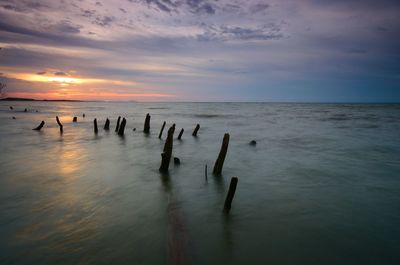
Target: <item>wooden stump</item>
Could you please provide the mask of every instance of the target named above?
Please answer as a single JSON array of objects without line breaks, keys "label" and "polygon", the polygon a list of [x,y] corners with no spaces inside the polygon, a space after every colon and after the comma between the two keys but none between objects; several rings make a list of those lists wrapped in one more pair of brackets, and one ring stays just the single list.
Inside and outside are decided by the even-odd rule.
[{"label": "wooden stump", "polygon": [[159,170],[161,172],[168,172],[170,162],[172,154],[173,145],[173,141],[174,127],[173,125],[168,131],[168,135],[164,146],[163,153],[161,154],[162,158],[161,164]]},{"label": "wooden stump", "polygon": [[227,196],[225,202],[224,206],[224,210],[225,212],[229,212],[231,208],[231,204],[234,197],[238,181],[238,178],[236,177],[232,177],[231,180]]},{"label": "wooden stump", "polygon": [[116,124],[115,132],[118,132],[119,131],[120,121],[121,117],[119,116],[117,120],[117,126]]},{"label": "wooden stump", "polygon": [[58,116],[56,116],[56,120],[58,125],[59,125],[60,131],[60,133],[63,133],[63,126],[60,121]]},{"label": "wooden stump", "polygon": [[146,134],[150,133],[150,123],[151,115],[150,117],[149,113],[147,113],[144,124],[144,130],[143,130]]},{"label": "wooden stump", "polygon": [[98,132],[97,120],[95,117],[94,122],[94,133],[97,134]]},{"label": "wooden stump", "polygon": [[179,134],[177,139],[180,140],[181,140],[182,134],[183,136],[184,129],[182,128]]},{"label": "wooden stump", "polygon": [[43,121],[41,121],[40,125],[37,127],[32,130],[35,130],[40,131],[44,125],[46,123]]},{"label": "wooden stump", "polygon": [[77,122],[77,117],[75,117],[77,116],[73,117],[73,122]]},{"label": "wooden stump", "polygon": [[218,175],[220,175],[222,171],[223,166],[227,151],[229,143],[229,139],[230,137],[228,133],[227,132],[224,136],[220,151],[217,159],[214,166],[213,170],[213,174]]},{"label": "wooden stump", "polygon": [[198,130],[200,129],[200,125],[198,124],[197,124],[192,134],[192,136],[197,137]]},{"label": "wooden stump", "polygon": [[126,124],[126,120],[127,119],[123,118],[118,131],[118,135],[120,136],[124,136],[124,132]]},{"label": "wooden stump", "polygon": [[110,120],[107,118],[104,126],[104,130],[107,130],[108,132],[110,124]]},{"label": "wooden stump", "polygon": [[162,127],[160,131],[158,139],[159,138],[160,140],[165,126],[166,124],[166,123],[164,120]]}]

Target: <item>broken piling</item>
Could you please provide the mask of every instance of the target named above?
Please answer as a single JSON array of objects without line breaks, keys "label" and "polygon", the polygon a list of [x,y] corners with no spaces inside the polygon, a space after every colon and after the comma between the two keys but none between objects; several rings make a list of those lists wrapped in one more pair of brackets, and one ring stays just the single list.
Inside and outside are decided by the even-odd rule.
[{"label": "broken piling", "polygon": [[220,151],[217,159],[214,166],[213,170],[213,174],[218,175],[220,175],[222,171],[223,166],[227,151],[229,143],[229,139],[230,137],[228,133],[227,132],[224,136]]}]

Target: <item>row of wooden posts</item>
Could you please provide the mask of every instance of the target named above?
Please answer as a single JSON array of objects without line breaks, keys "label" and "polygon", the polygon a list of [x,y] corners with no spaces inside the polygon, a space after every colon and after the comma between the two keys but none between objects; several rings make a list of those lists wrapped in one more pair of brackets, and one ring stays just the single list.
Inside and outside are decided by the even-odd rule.
[{"label": "row of wooden posts", "polygon": [[[173,137],[175,130],[175,124],[173,124],[168,130],[167,136],[161,156],[161,164],[158,170],[163,173],[167,173],[168,172],[171,159],[172,155],[173,145]],[[219,154],[215,162],[213,170],[213,175],[220,176],[222,172],[223,166],[227,152],[229,143],[230,136],[227,132],[223,138],[223,139]],[[224,206],[224,211],[229,212],[231,205],[236,189],[238,181],[238,177],[232,177],[229,188],[226,198]],[[115,130],[120,136],[124,135],[126,124],[126,119],[119,116],[117,120],[117,124]],[[143,132],[149,135],[150,131],[150,121],[151,117],[148,113],[145,119]],[[63,126],[60,121],[58,116],[56,116],[56,121],[60,129],[60,133],[63,133]],[[110,120],[107,118],[103,128],[105,130],[109,130],[110,124]],[[197,124],[192,134],[195,138],[200,128],[200,124]],[[97,134],[98,130],[97,119],[95,118],[93,122],[94,124],[94,133]],[[164,121],[159,134],[158,138],[162,139],[161,138],[166,122]],[[40,131],[46,122],[42,121],[39,126],[33,129]],[[177,139],[180,140],[184,131],[183,127],[179,134]],[[77,122],[77,117],[73,117],[73,122]],[[207,180],[207,165],[205,171],[205,175]],[[177,158],[176,162],[180,162]]]}]

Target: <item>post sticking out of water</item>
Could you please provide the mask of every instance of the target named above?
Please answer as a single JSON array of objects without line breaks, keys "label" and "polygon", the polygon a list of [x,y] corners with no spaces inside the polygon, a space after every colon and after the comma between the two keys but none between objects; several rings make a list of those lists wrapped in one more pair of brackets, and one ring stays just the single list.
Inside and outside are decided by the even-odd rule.
[{"label": "post sticking out of water", "polygon": [[227,151],[228,148],[230,135],[227,132],[224,136],[220,151],[217,159],[214,166],[213,170],[213,174],[218,175],[220,175],[222,171],[223,166]]},{"label": "post sticking out of water", "polygon": [[148,112],[145,119],[144,128],[143,132],[147,134],[150,132],[150,122],[151,116],[149,114]]},{"label": "post sticking out of water", "polygon": [[119,116],[117,120],[117,126],[116,124],[115,132],[118,132],[119,131],[120,121],[121,117]]},{"label": "post sticking out of water", "polygon": [[197,137],[198,130],[200,129],[200,125],[198,124],[197,124],[192,134],[192,136]]},{"label": "post sticking out of water", "polygon": [[227,196],[225,202],[224,207],[224,211],[228,213],[230,213],[229,212],[231,208],[231,204],[234,197],[238,181],[238,178],[236,177],[232,177],[231,180]]},{"label": "post sticking out of water", "polygon": [[94,133],[97,134],[98,132],[97,120],[95,117],[94,122]]},{"label": "post sticking out of water", "polygon": [[170,162],[172,154],[173,144],[173,136],[175,128],[173,125],[168,131],[168,135],[164,146],[163,153],[161,154],[162,158],[161,164],[159,170],[161,172],[168,172]]},{"label": "post sticking out of water", "polygon": [[181,140],[182,134],[183,136],[184,129],[182,128],[179,134],[177,139],[180,140]]},{"label": "post sticking out of water", "polygon": [[34,130],[40,131],[44,125],[45,123],[46,122],[42,121],[39,126],[33,129]]},{"label": "post sticking out of water", "polygon": [[77,117],[75,117],[77,116],[73,117],[73,122],[77,122]]},{"label": "post sticking out of water", "polygon": [[124,132],[126,124],[126,120],[127,119],[123,118],[118,131],[118,135],[120,136],[124,136]]},{"label": "post sticking out of water", "polygon": [[207,169],[207,163],[205,166],[205,180],[207,181],[208,180]]},{"label": "post sticking out of water", "polygon": [[58,125],[59,125],[60,131],[60,133],[63,133],[63,126],[60,121],[58,116],[56,116],[56,120]]},{"label": "post sticking out of water", "polygon": [[166,124],[166,123],[164,120],[162,127],[160,131],[158,139],[159,138],[160,140],[165,126]]},{"label": "post sticking out of water", "polygon": [[110,124],[110,120],[107,118],[104,126],[104,130],[107,130],[108,132]]}]

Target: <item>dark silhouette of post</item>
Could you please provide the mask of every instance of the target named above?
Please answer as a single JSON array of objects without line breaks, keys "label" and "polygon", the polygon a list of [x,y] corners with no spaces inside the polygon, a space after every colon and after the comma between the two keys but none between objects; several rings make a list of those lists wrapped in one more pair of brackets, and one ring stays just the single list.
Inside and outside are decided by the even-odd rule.
[{"label": "dark silhouette of post", "polygon": [[118,135],[120,136],[124,136],[124,132],[126,124],[126,120],[127,119],[123,118],[118,131]]},{"label": "dark silhouette of post", "polygon": [[143,132],[147,134],[150,133],[150,123],[151,115],[150,117],[149,113],[147,113],[144,124],[144,128]]},{"label": "dark silhouette of post", "polygon": [[75,117],[77,116],[73,117],[73,122],[77,122],[77,117]]},{"label": "dark silhouette of post", "polygon": [[213,170],[213,174],[218,175],[220,175],[222,171],[223,166],[227,151],[229,143],[229,139],[230,137],[228,133],[227,132],[224,136],[220,151],[217,159],[214,166]]},{"label": "dark silhouette of post", "polygon": [[180,140],[181,140],[182,134],[183,136],[184,129],[182,128],[179,134],[177,139]]},{"label": "dark silhouette of post", "polygon": [[97,120],[95,117],[94,122],[94,133],[97,134],[98,132]]},{"label": "dark silhouette of post", "polygon": [[40,125],[37,127],[32,130],[35,130],[40,131],[44,125],[46,123],[43,121],[41,121]]},{"label": "dark silhouette of post", "polygon": [[161,172],[168,172],[170,162],[172,154],[173,144],[173,136],[175,128],[173,125],[168,131],[168,135],[164,146],[163,153],[161,154],[162,158],[161,164],[159,170]]},{"label": "dark silhouette of post", "polygon": [[56,116],[56,120],[58,125],[59,125],[60,131],[60,133],[63,133],[63,126],[60,121],[58,116]]},{"label": "dark silhouette of post", "polygon": [[198,130],[200,129],[200,125],[198,124],[197,124],[192,134],[192,136],[197,137]]},{"label": "dark silhouette of post", "polygon": [[166,124],[166,123],[164,120],[162,127],[160,131],[158,139],[159,138],[160,140],[165,126]]},{"label": "dark silhouette of post", "polygon": [[119,131],[120,121],[121,117],[119,116],[117,120],[117,126],[116,124],[115,132],[118,132]]},{"label": "dark silhouette of post", "polygon": [[225,202],[224,207],[224,211],[228,213],[230,211],[233,198],[234,198],[235,193],[238,181],[238,178],[236,177],[232,177],[231,180],[227,196]]},{"label": "dark silhouette of post", "polygon": [[108,132],[110,124],[110,120],[107,118],[104,126],[104,130],[107,130]]}]

